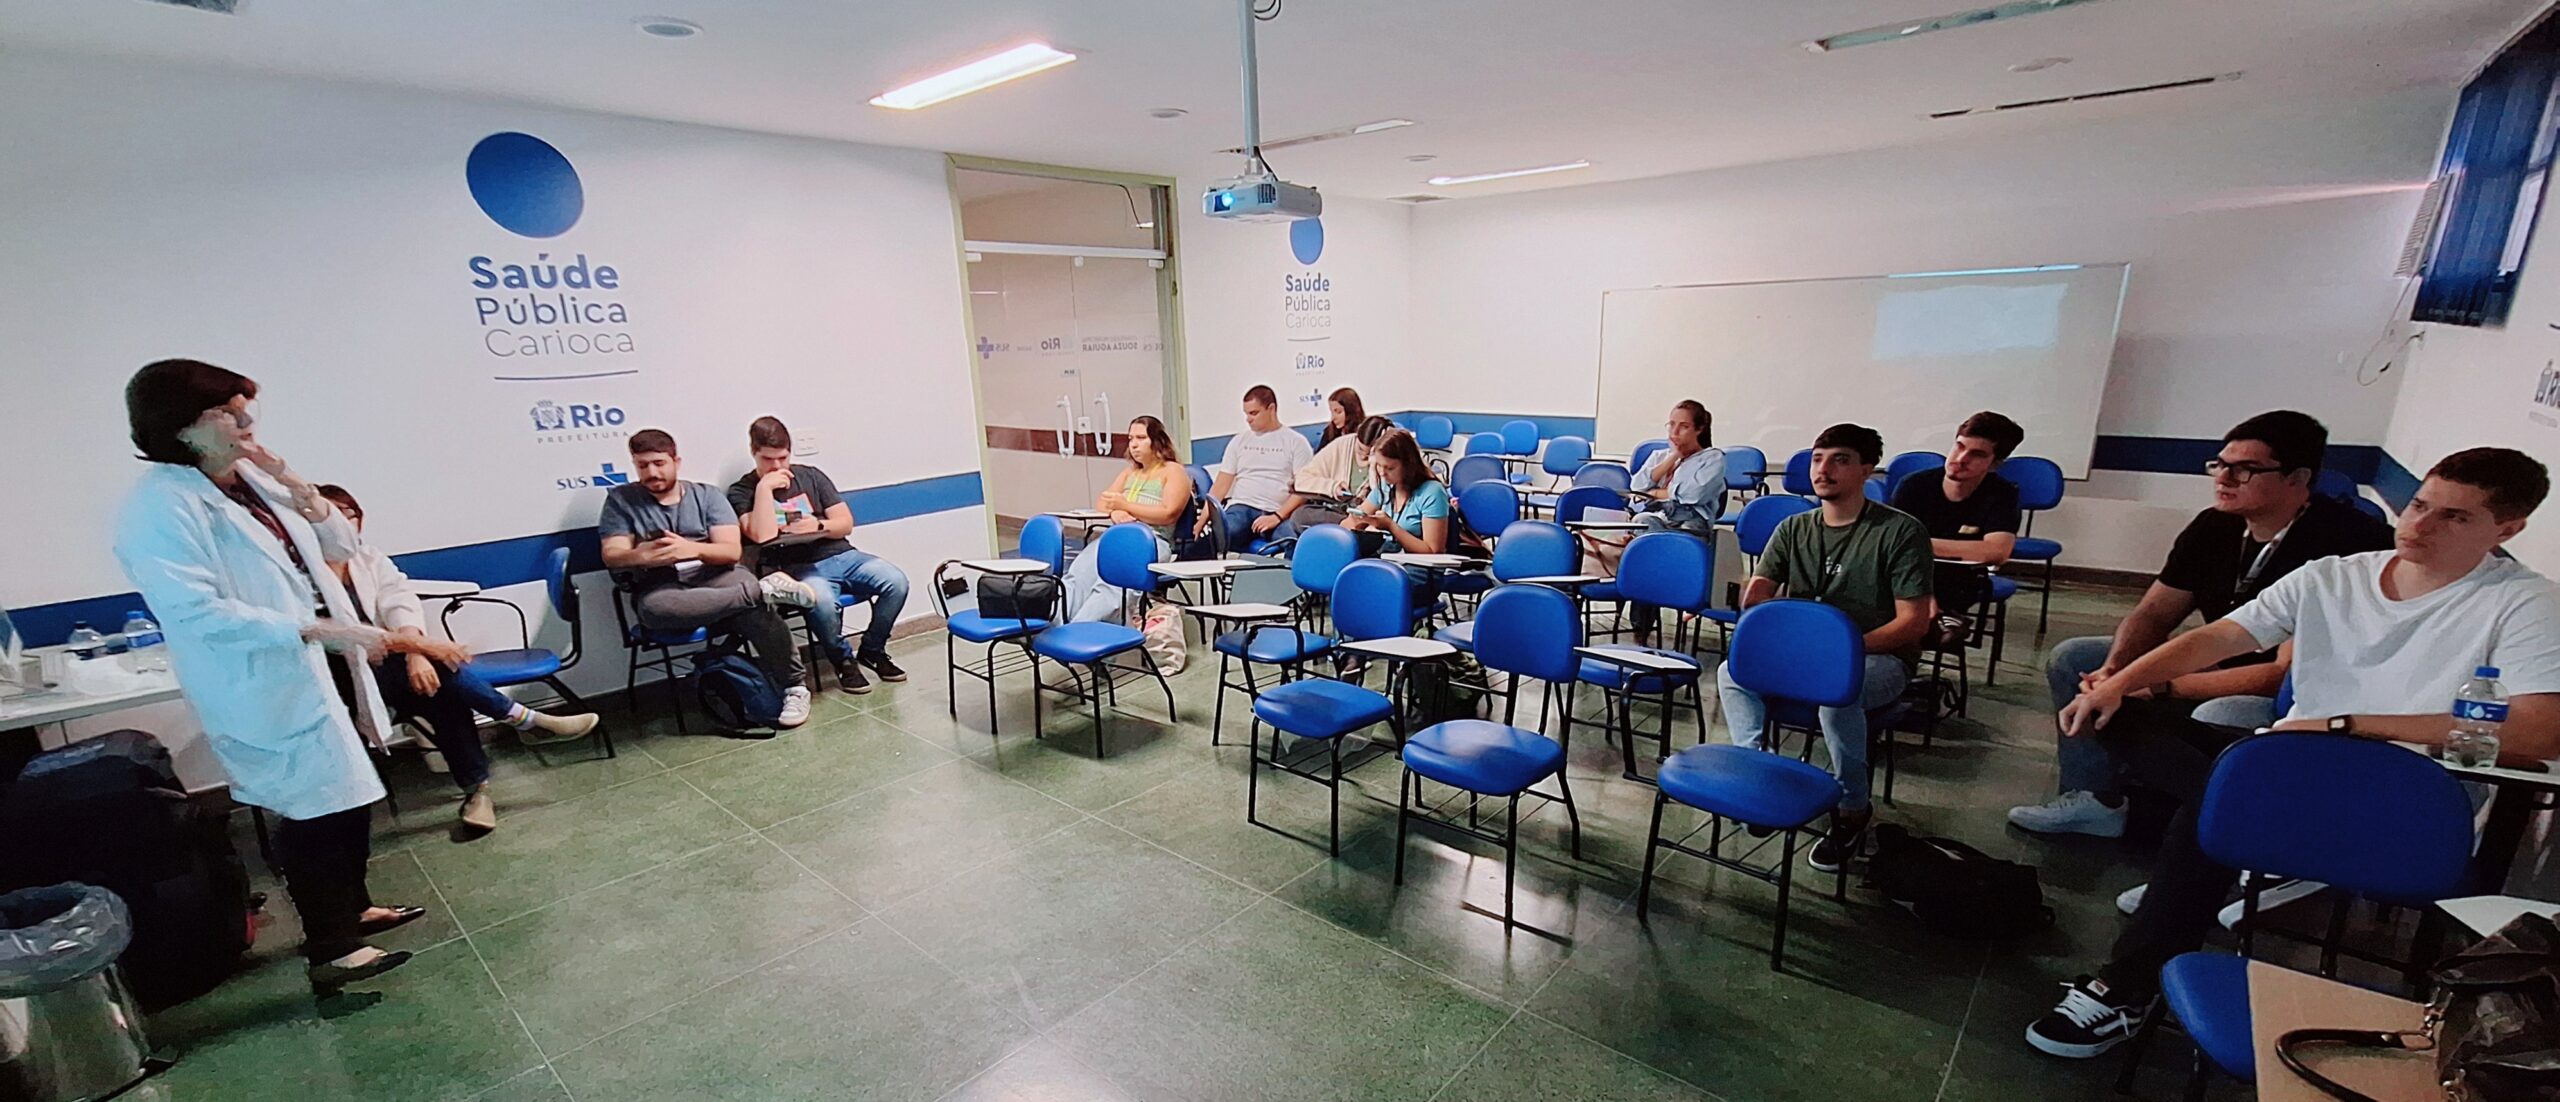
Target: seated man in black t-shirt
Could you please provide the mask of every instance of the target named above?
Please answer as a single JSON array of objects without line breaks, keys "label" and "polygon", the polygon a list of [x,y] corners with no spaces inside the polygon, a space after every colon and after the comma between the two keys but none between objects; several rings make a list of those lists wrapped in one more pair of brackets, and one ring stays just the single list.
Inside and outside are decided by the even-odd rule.
[{"label": "seated man in black t-shirt", "polygon": [[[2214,502],[2182,530],[2156,580],[2113,636],[2068,639],[2054,646],[2048,661],[2049,686],[2056,713],[2076,699],[2086,685],[2115,673],[2165,643],[2192,612],[2213,623],[2307,561],[2393,547],[2391,526],[2310,490],[2325,457],[2326,427],[2297,411],[2274,411],[2250,418],[2227,432],[2220,453],[2204,467],[2214,483]],[[2096,739],[2064,738],[2058,740],[2061,794],[2045,804],[2014,807],[2008,813],[2010,823],[2032,832],[2121,837],[2126,817],[2117,763]],[[2139,690],[2138,695],[2170,702],[2206,724],[2251,729],[2273,721],[2272,702],[2287,669],[2275,652],[2262,652]]]},{"label": "seated man in black t-shirt", "polygon": [[1941,614],[1962,613],[1986,595],[1989,568],[2006,563],[2014,549],[2021,517],[2017,487],[1995,472],[2023,441],[2024,429],[2002,414],[1985,410],[1966,419],[1959,427],[1942,471],[1933,477],[1924,472],[1906,478],[1896,490],[1891,505],[1921,521],[1928,530],[1935,560],[1935,588]]},{"label": "seated man in black t-shirt", "polygon": [[[871,691],[863,666],[891,683],[907,679],[885,648],[909,595],[910,581],[895,563],[853,547],[847,539],[854,526],[853,514],[830,478],[817,468],[793,463],[790,430],[774,416],[754,420],[748,433],[756,467],[733,484],[727,493],[747,543],[757,546],[759,570],[784,572],[816,589],[818,600],[803,613],[835,668],[840,688],[856,694]],[[849,594],[872,603],[871,616],[858,650],[845,642],[838,594]]]}]

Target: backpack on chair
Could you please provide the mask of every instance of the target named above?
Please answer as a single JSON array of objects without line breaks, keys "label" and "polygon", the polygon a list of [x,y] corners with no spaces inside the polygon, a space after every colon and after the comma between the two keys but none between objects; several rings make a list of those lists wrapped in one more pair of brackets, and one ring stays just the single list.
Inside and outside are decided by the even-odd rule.
[{"label": "backpack on chair", "polygon": [[691,672],[698,703],[716,724],[729,729],[770,728],[778,724],[783,706],[783,692],[765,674],[761,667],[731,646],[716,646],[695,654]]}]

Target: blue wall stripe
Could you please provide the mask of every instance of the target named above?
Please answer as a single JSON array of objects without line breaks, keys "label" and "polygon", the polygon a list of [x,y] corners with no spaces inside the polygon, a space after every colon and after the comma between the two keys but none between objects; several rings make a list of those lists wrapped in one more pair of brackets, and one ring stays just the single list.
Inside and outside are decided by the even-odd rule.
[{"label": "blue wall stripe", "polygon": [[[486,589],[540,580],[551,550],[568,546],[574,574],[603,570],[597,529],[588,527],[577,529],[394,555],[395,564],[414,577],[471,582]],[[859,524],[878,523],[983,505],[983,477],[977,471],[850,490],[845,496]],[[76,622],[85,622],[107,634],[119,630],[127,613],[144,605],[137,593],[129,592],[9,610],[17,632],[30,646],[62,643]]]},{"label": "blue wall stripe", "polygon": [[2395,512],[2405,508],[2423,480],[2386,452],[2379,454],[2378,466],[2370,483]]}]

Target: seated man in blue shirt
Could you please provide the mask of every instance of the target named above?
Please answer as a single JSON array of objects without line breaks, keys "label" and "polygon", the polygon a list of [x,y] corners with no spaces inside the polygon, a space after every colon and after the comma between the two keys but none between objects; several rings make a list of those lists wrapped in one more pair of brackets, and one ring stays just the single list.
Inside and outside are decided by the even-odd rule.
[{"label": "seated man in blue shirt", "polygon": [[[1711,415],[1700,401],[1683,399],[1670,410],[1666,425],[1667,447],[1633,475],[1632,490],[1649,501],[1636,516],[1651,531],[1682,530],[1712,541],[1715,521],[1720,517],[1726,494],[1726,462],[1723,452],[1711,446]],[[1657,607],[1630,601],[1627,612],[1638,644],[1650,645],[1658,623]],[[1624,542],[1594,540],[1600,558],[1613,568]]]}]

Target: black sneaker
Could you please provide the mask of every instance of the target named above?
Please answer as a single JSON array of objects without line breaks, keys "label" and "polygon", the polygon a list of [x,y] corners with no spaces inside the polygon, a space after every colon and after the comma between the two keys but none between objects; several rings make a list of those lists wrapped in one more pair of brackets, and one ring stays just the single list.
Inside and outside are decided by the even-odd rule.
[{"label": "black sneaker", "polygon": [[2030,1025],[2025,1034],[2028,1043],[2042,1052],[2063,1058],[2082,1059],[2095,1058],[2135,1035],[2147,1015],[2150,999],[2128,999],[2111,992],[2104,982],[2088,975],[2064,986],[2066,994],[2054,1009]]},{"label": "black sneaker", "polygon": [[907,681],[908,674],[885,652],[858,655],[855,661],[867,667],[883,681],[893,683]]},{"label": "black sneaker", "polygon": [[872,685],[864,673],[858,660],[847,660],[834,663],[839,688],[846,692],[854,694],[866,694],[872,691]]},{"label": "black sneaker", "polygon": [[1872,813],[1862,814],[1852,819],[1835,812],[1832,827],[1808,853],[1807,862],[1812,869],[1825,873],[1838,873],[1848,860],[1857,856],[1865,833],[1872,820]]}]

